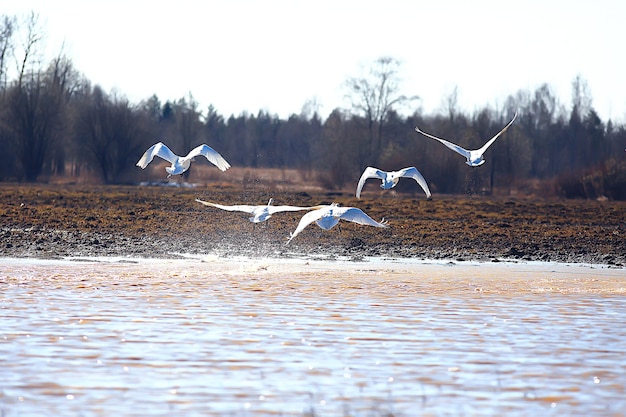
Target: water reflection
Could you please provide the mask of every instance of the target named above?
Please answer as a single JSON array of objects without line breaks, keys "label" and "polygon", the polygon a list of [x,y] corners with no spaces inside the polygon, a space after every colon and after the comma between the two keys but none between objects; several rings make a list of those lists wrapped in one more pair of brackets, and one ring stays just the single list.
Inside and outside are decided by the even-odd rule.
[{"label": "water reflection", "polygon": [[317,415],[513,415],[620,415],[626,408],[626,328],[622,325],[626,312],[626,275],[623,270],[549,264],[477,264],[451,265],[393,262],[341,262],[192,259],[179,261],[141,261],[137,263],[32,261],[5,260],[0,266],[0,412],[5,416],[46,415],[110,416],[229,415],[304,415],[312,410]]}]

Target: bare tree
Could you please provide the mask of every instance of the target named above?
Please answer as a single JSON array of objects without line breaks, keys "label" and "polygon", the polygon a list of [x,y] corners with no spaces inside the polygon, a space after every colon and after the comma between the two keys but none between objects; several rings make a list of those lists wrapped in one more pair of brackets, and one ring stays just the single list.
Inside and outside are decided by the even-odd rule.
[{"label": "bare tree", "polygon": [[547,84],[543,84],[535,91],[534,98],[530,103],[529,110],[529,117],[532,121],[532,129],[530,132],[535,138],[533,146],[529,151],[532,151],[532,172],[536,175],[546,175],[552,165],[558,166],[558,144],[555,144],[556,138],[551,134],[551,130],[557,117],[558,101]]},{"label": "bare tree", "polygon": [[27,29],[26,33],[26,37],[24,41],[22,51],[23,55],[21,59],[17,58],[16,63],[19,75],[17,81],[18,85],[21,85],[27,72],[33,73],[38,72],[41,65],[42,56],[38,53],[37,48],[43,39],[42,30],[39,24],[39,15],[31,12],[26,22]]},{"label": "bare tree", "polygon": [[383,147],[383,131],[390,112],[419,98],[415,96],[410,97],[400,94],[399,77],[399,61],[390,57],[381,57],[375,61],[374,65],[370,70],[368,76],[348,79],[346,83],[349,90],[353,109],[363,117],[367,125],[368,141],[366,148],[368,155],[368,163],[375,163]]},{"label": "bare tree", "polygon": [[455,117],[459,112],[458,105],[458,86],[455,86],[451,92],[442,100],[443,108],[444,111],[447,112],[450,123],[454,125]]},{"label": "bare tree", "polygon": [[[180,137],[182,149],[180,154],[184,155],[191,150],[194,145],[198,145],[201,143],[196,143],[202,128],[201,114],[198,109],[198,104],[190,92],[187,98],[183,97],[175,103],[174,108],[175,117],[177,130]],[[192,170],[191,168],[183,173],[183,178],[187,181]]]},{"label": "bare tree", "polygon": [[15,173],[16,162],[14,157],[13,142],[11,135],[11,130],[8,123],[2,123],[8,121],[5,115],[5,110],[7,106],[6,93],[8,85],[8,77],[7,70],[9,57],[13,54],[14,43],[13,38],[16,27],[16,17],[1,16],[0,19],[0,148],[4,150],[0,156],[0,179],[7,177],[12,177]]},{"label": "bare tree", "polygon": [[341,189],[344,184],[354,175],[358,175],[358,167],[354,170],[355,154],[353,144],[354,143],[349,136],[355,132],[351,131],[350,122],[340,110],[336,109],[330,114],[323,127],[323,140],[315,146],[313,152],[317,155],[319,173],[318,181],[324,185],[327,189]]},{"label": "bare tree", "polygon": [[586,121],[591,117],[595,116],[595,110],[593,112],[591,95],[586,81],[578,74],[572,82],[572,107],[569,120],[568,147],[564,152],[569,155],[569,163],[573,168],[578,169],[583,168],[590,160],[587,150],[591,136],[585,126]]},{"label": "bare tree", "polygon": [[12,140],[15,144],[20,170],[18,178],[24,178],[28,181],[35,181],[43,171],[44,163],[50,160],[51,150],[61,134],[64,124],[63,118],[68,95],[67,90],[72,72],[71,62],[60,57],[53,61],[47,70],[41,70],[39,63],[42,57],[37,48],[42,39],[37,22],[37,15],[31,14],[27,22],[27,33],[22,58],[18,60],[19,78],[7,91],[6,111],[5,116]]},{"label": "bare tree", "polygon": [[2,16],[0,22],[0,92],[5,91],[7,86],[8,79],[7,74],[7,63],[9,55],[11,55],[13,51],[13,47],[12,40],[16,25],[16,17]]},{"label": "bare tree", "polygon": [[58,138],[62,127],[63,101],[63,94],[59,86],[43,74],[32,74],[21,81],[22,83],[10,88],[8,94],[8,117],[17,148],[18,159],[21,164],[21,172],[19,176],[24,178],[28,181],[35,181],[42,172],[43,166],[53,142]]},{"label": "bare tree", "polygon": [[132,167],[143,150],[143,124],[141,118],[143,113],[136,112],[125,98],[107,96],[97,85],[90,96],[84,97],[84,102],[78,104],[78,111],[76,129],[77,138],[87,155],[95,164],[103,181],[107,183],[113,183],[120,182],[125,171]]},{"label": "bare tree", "polygon": [[586,80],[581,77],[581,75],[577,75],[572,82],[572,112],[576,114],[577,118],[581,120],[586,117],[589,112],[592,108],[592,97]]}]

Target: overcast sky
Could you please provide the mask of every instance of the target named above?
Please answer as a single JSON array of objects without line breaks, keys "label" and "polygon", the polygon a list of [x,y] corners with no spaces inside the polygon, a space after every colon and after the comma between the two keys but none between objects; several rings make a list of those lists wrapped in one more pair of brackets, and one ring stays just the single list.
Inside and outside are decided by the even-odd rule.
[{"label": "overcast sky", "polygon": [[390,56],[401,61],[402,94],[421,96],[420,106],[428,113],[440,111],[444,99],[457,87],[460,110],[471,112],[486,106],[501,107],[507,96],[521,89],[533,91],[543,83],[549,84],[561,102],[569,108],[571,100],[571,83],[578,73],[587,81],[594,107],[603,120],[626,121],[626,56],[624,52],[626,0],[567,1],[563,0],[527,0],[520,2],[473,0],[402,1],[336,0],[297,1],[288,0],[156,1],[0,0],[0,14],[24,16],[31,11],[38,13],[46,36],[46,51],[53,58],[64,44],[64,52],[91,82],[124,95],[134,103],[156,94],[162,101],[179,99],[191,92],[204,110],[211,103],[221,115],[256,113],[261,109],[283,117],[300,112],[305,103],[315,99],[323,118],[335,107],[346,107],[344,82],[348,77],[359,76],[380,56]]}]

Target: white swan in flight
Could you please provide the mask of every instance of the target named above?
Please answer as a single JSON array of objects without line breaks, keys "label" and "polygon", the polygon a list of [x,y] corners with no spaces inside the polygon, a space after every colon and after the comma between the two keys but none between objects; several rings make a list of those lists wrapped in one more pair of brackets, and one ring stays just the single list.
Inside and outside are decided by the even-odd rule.
[{"label": "white swan in flight", "polygon": [[361,191],[367,179],[372,178],[376,178],[381,179],[382,183],[380,187],[384,189],[390,189],[396,186],[400,178],[404,177],[413,179],[418,183],[425,193],[429,200],[431,197],[431,193],[425,180],[421,173],[414,167],[409,167],[396,171],[387,172],[373,167],[367,167],[360,178],[356,191],[356,197],[360,198]]},{"label": "white swan in flight", "polygon": [[271,197],[267,205],[232,205],[228,206],[196,199],[195,201],[207,206],[213,207],[228,211],[239,211],[251,214],[253,215],[248,219],[254,223],[258,223],[266,221],[274,214],[280,212],[294,211],[311,210],[319,207],[320,206],[308,207],[288,206],[284,205],[280,206],[272,206],[273,199]]},{"label": "white swan in flight", "polygon": [[191,150],[186,156],[182,157],[175,154],[162,142],[158,142],[146,151],[136,165],[144,170],[156,155],[157,156],[171,163],[171,167],[165,168],[168,173],[168,178],[173,175],[178,175],[183,173],[189,169],[191,163],[196,156],[204,156],[207,160],[215,165],[222,171],[229,169],[231,165],[216,151],[207,145],[203,144]]},{"label": "white swan in flight", "polygon": [[517,111],[516,111],[511,121],[499,132],[480,148],[476,150],[467,150],[455,144],[429,134],[424,132],[417,127],[414,127],[416,131],[430,138],[437,140],[447,147],[463,156],[467,159],[466,164],[472,167],[481,166],[485,161],[482,156],[485,152],[497,138],[507,130],[517,117]]},{"label": "white swan in flight", "polygon": [[360,209],[352,207],[340,207],[335,203],[328,205],[323,205],[305,214],[301,219],[295,231],[291,233],[287,243],[288,243],[310,224],[314,222],[321,228],[325,230],[330,230],[342,220],[351,221],[362,225],[366,225],[383,228],[387,226],[385,221],[377,222],[370,217]]}]

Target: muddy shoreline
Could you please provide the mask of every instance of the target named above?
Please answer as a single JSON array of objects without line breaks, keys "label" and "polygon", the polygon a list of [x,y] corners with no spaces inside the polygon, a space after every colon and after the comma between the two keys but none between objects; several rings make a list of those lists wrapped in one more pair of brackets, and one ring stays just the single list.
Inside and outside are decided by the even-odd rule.
[{"label": "muddy shoreline", "polygon": [[[429,201],[421,194],[406,194],[369,189],[359,200],[349,193],[302,192],[279,190],[271,191],[228,184],[215,184],[186,188],[154,186],[107,186],[20,184],[0,184],[0,257],[27,257],[49,259],[68,257],[115,256],[154,258],[176,258],[181,253],[260,257],[345,257],[356,260],[371,256],[399,258],[466,260],[493,262],[508,260],[546,261],[602,264],[619,267],[626,267],[626,202],[571,200],[546,200],[475,196],[435,196]],[[341,227],[326,232],[311,224],[287,246],[286,241],[303,213],[278,213],[265,223],[254,225],[248,221],[246,213],[224,211],[207,207],[195,202],[195,198],[227,204],[266,204],[271,196],[276,204],[309,206],[334,202],[361,208],[376,220],[387,219],[389,228],[381,229],[341,222]]]}]

